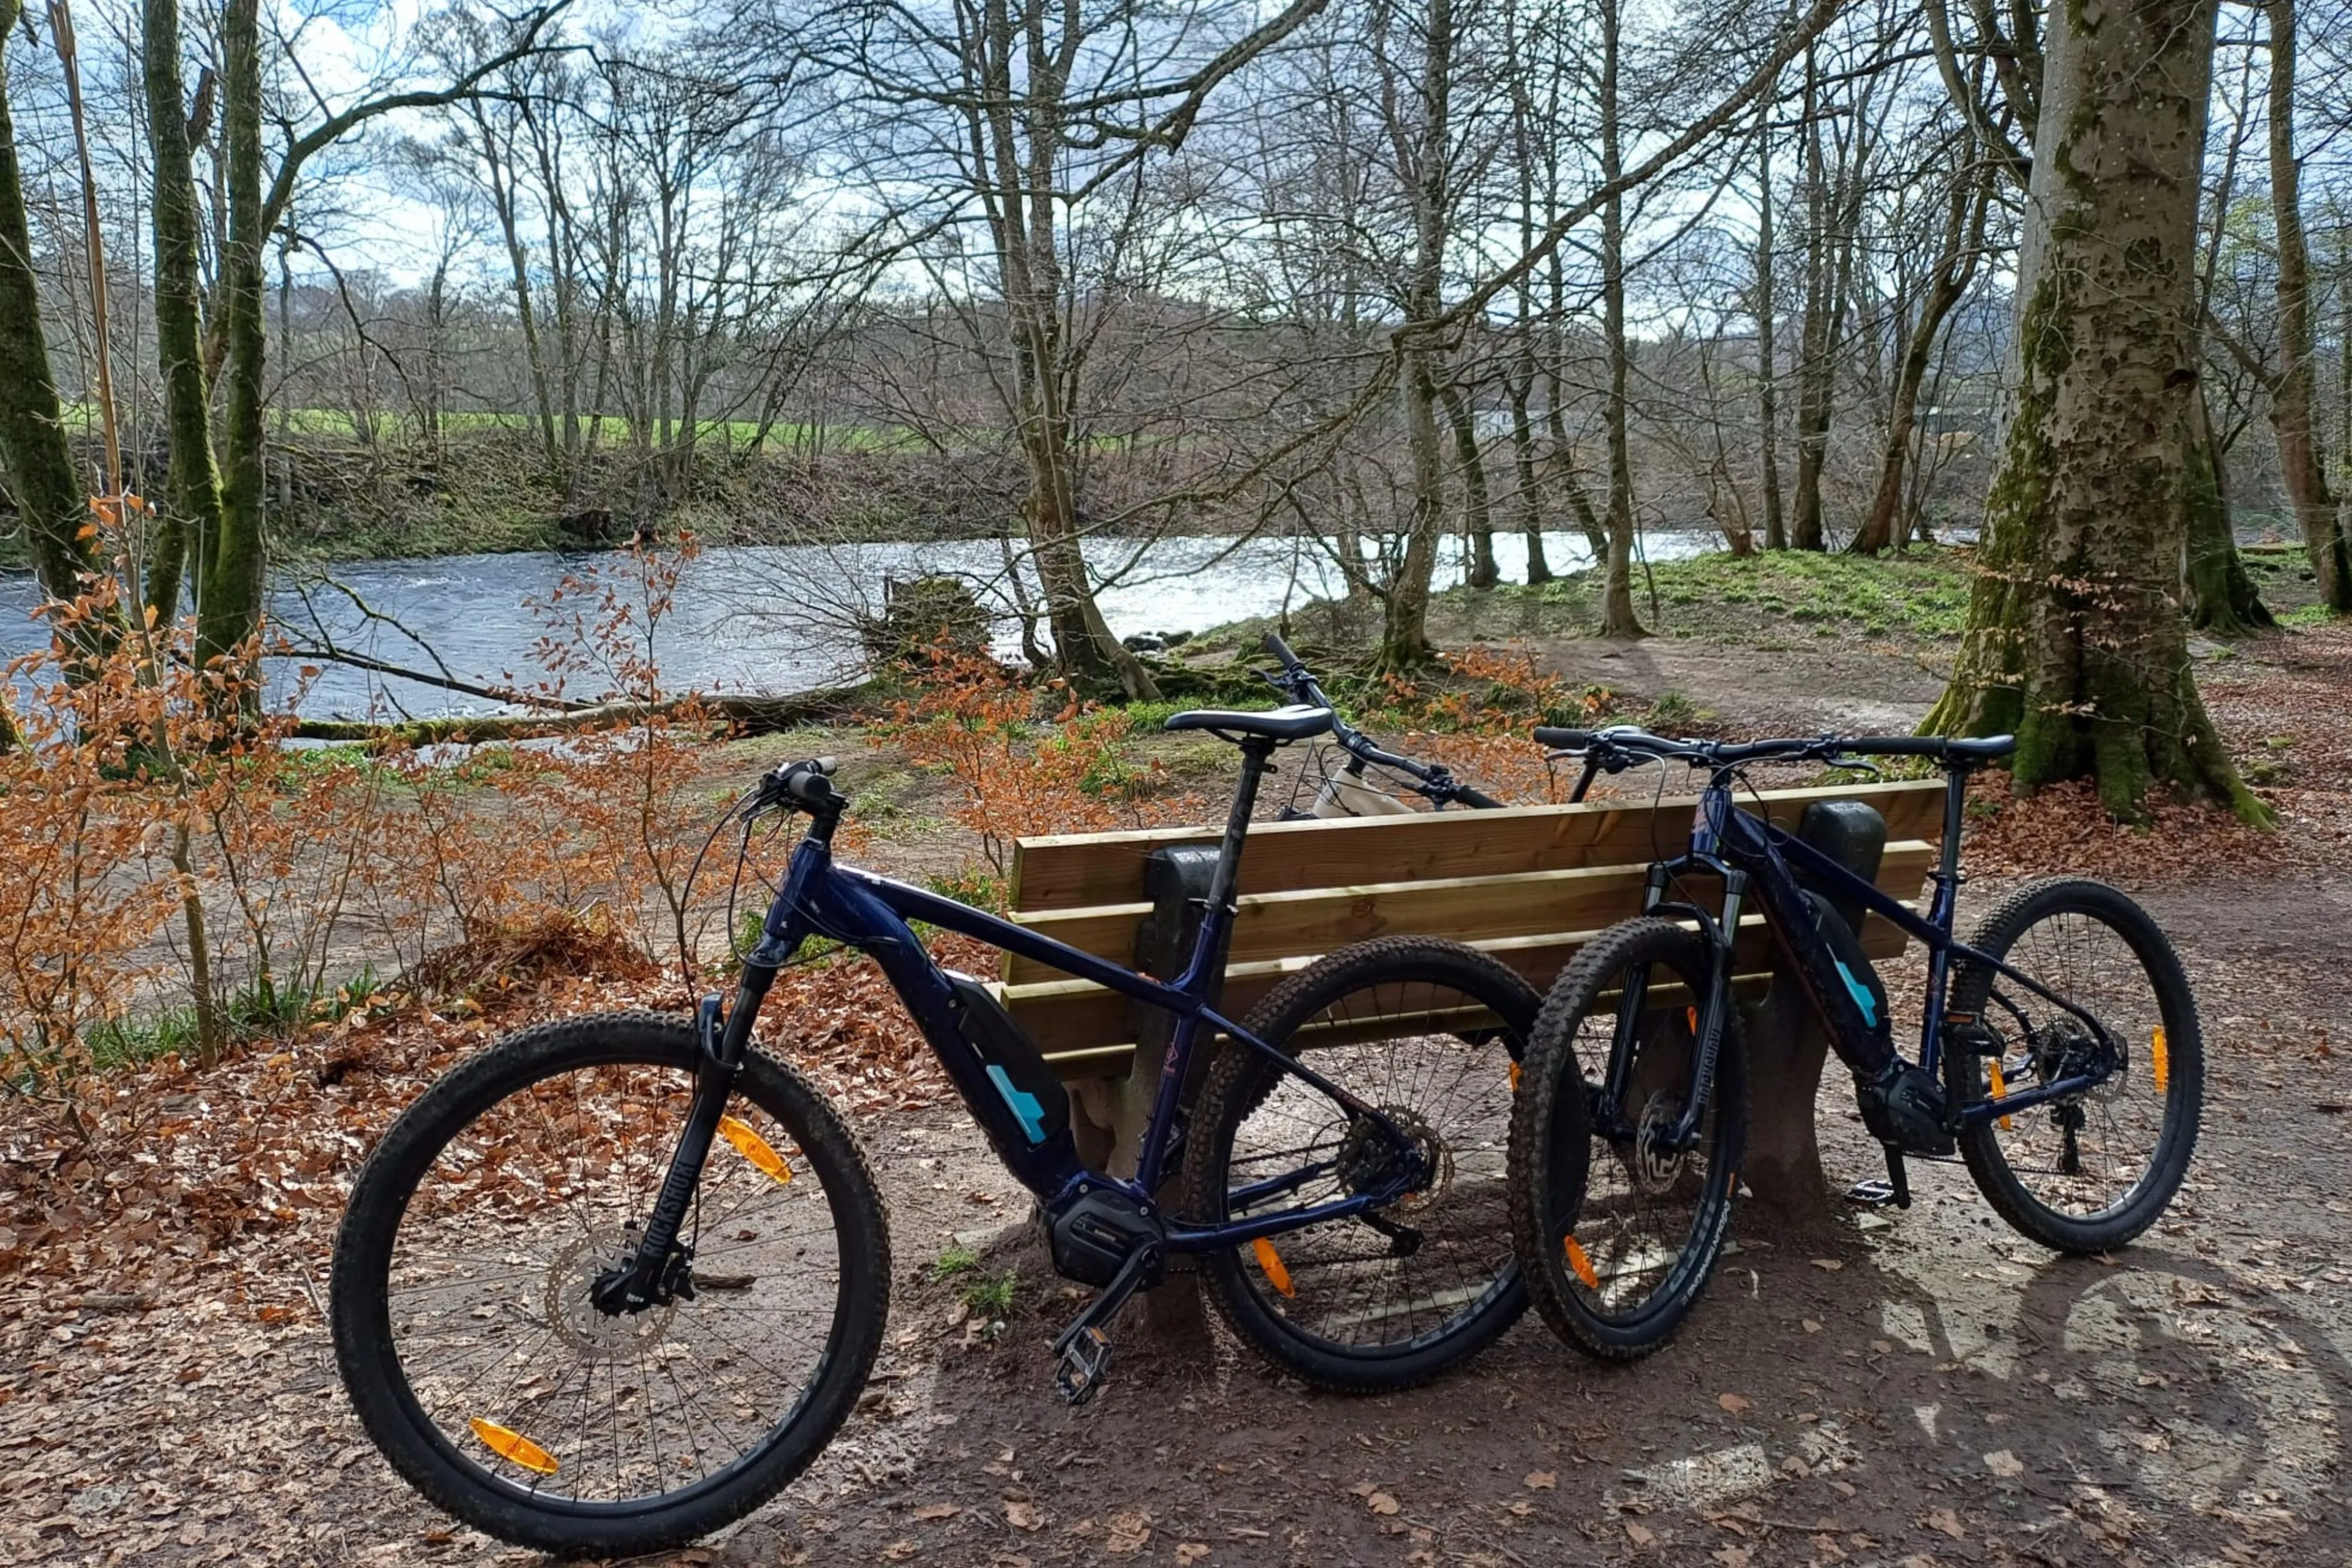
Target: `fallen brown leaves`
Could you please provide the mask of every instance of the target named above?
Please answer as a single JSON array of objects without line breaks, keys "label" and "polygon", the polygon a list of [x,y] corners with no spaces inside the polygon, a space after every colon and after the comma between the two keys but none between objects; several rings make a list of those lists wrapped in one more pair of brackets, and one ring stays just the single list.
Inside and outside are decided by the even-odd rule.
[{"label": "fallen brown leaves", "polygon": [[[0,1561],[229,1561],[260,1519],[284,1524],[274,1558],[346,1562],[406,1531],[447,1529],[380,1469],[352,1472],[389,1512],[378,1517],[329,1501],[346,1468],[369,1457],[335,1387],[322,1320],[332,1238],[352,1179],[378,1135],[436,1076],[504,1033],[541,1019],[613,1008],[679,1006],[676,980],[580,947],[535,984],[488,988],[437,1011],[418,1003],[308,1030],[293,1042],[230,1058],[208,1072],[166,1061],[117,1075],[93,1105],[86,1143],[16,1101],[0,1121]],[[856,1114],[929,1105],[947,1084],[871,963],[844,958],[786,971],[763,1008],[760,1038]],[[972,944],[947,938],[940,956],[970,967],[985,961]]]},{"label": "fallen brown leaves", "polygon": [[1971,803],[1998,802],[1999,809],[1989,817],[1971,820],[1966,842],[1966,865],[1972,875],[2011,878],[2064,873],[2131,883],[2159,876],[2171,880],[2205,868],[2234,873],[2290,866],[2299,852],[2289,836],[2244,825],[2223,807],[2207,803],[2150,802],[2151,821],[2145,826],[2118,823],[2107,813],[2088,780],[2047,785],[2024,797],[2010,797],[2007,773],[1988,773],[1972,787]]}]

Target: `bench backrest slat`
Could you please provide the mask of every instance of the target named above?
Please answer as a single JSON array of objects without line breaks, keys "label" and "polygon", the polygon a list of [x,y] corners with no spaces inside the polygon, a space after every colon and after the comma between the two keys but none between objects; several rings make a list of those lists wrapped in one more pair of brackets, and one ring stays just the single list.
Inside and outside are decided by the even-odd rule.
[{"label": "bench backrest slat", "polygon": [[[1243,858],[1239,889],[1244,894],[1328,886],[1342,868],[1352,882],[1385,882],[1505,874],[1564,868],[1646,863],[1660,847],[1677,847],[1685,839],[1696,796],[1676,795],[1655,801],[1613,801],[1481,811],[1463,810],[1340,820],[1254,824]],[[1218,828],[1195,826],[1024,838],[1016,842],[1011,905],[1027,914],[1141,900],[1145,861],[1160,847],[1217,843]],[[1889,841],[1940,838],[1944,784],[1931,779],[1771,792],[1741,799],[1744,808],[1761,804],[1773,822],[1791,828],[1806,805],[1821,798],[1858,799],[1873,804],[1886,819]]]},{"label": "bench backrest slat", "polygon": [[[1470,942],[1544,988],[1578,948],[1606,926],[1638,912],[1647,865],[1685,844],[1696,796],[1254,826],[1242,861],[1238,906],[1221,1011],[1237,1018],[1284,977],[1330,951],[1381,934],[1427,934]],[[1215,843],[1216,829],[1195,827],[1021,839],[1015,846],[1013,917],[1040,932],[1118,963],[1133,961],[1148,856],[1161,847]],[[1135,1027],[1130,1005],[1117,994],[1008,953],[1003,972],[1005,1004],[1066,1077],[1123,1073]],[[1740,803],[1792,829],[1806,805],[1822,799],[1863,799],[1885,816],[1889,841],[1876,883],[1895,899],[1916,899],[1941,837],[1944,784],[1928,780],[1767,792]],[[1740,973],[1755,976],[1769,963],[1766,934],[1752,916],[1740,933]],[[1874,918],[1861,932],[1865,951],[1879,958],[1901,951],[1901,931]]]}]

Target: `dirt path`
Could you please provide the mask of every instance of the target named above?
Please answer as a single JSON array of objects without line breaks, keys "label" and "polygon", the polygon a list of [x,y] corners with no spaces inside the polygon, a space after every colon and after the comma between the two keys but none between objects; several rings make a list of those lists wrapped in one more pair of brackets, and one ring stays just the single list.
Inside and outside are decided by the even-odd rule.
[{"label": "dirt path", "polygon": [[[2352,989],[2352,891],[2333,867],[2352,796],[2341,720],[2352,637],[2325,632],[2212,673],[2213,707],[2242,749],[2276,739],[2292,844],[2318,851],[2215,866],[2125,835],[2081,838],[2082,855],[2137,855],[2147,898],[2188,958],[2201,997],[2213,1073],[2204,1140],[2184,1199],[2151,1237],[2111,1260],[2054,1260],[2003,1228],[1955,1168],[1923,1172],[1918,1205],[1898,1216],[1846,1212],[1819,1232],[1774,1232],[1748,1209],[1708,1300],[1675,1346],[1633,1368],[1594,1367],[1527,1320],[1479,1362],[1423,1391],[1362,1402],[1310,1394],[1226,1342],[1196,1363],[1135,1347],[1096,1406],[1070,1413],[1050,1394],[1045,1339],[1071,1308],[1055,1282],[1029,1279],[1001,1339],[978,1335],[929,1266],[958,1234],[1005,1225],[1023,1203],[960,1119],[884,1069],[844,1079],[892,1199],[898,1289],[880,1375],[851,1428],[783,1500],[680,1563],[2331,1563],[2352,1560],[2344,1428],[2352,1419],[2352,1086],[2337,1054]],[[0,1127],[9,1193],[0,1217],[0,1563],[527,1563],[535,1560],[449,1526],[391,1478],[346,1412],[316,1306],[340,1194],[357,1155],[398,1105],[490,1026],[449,1019],[422,1047],[329,1076],[309,1047],[174,1088],[142,1137],[91,1159]],[[1833,1092],[1821,1105],[1832,1180],[1874,1173],[1874,1157]],[[1730,712],[1743,683],[1727,663],[1717,689],[1687,660],[1666,673],[1696,700]],[[1742,717],[1797,719],[1827,698],[1750,691]],[[206,1117],[239,1132],[210,1163],[182,1130]],[[1885,700],[1915,703],[1907,675],[1886,674]],[[1813,692],[1871,689],[1816,671]]]}]

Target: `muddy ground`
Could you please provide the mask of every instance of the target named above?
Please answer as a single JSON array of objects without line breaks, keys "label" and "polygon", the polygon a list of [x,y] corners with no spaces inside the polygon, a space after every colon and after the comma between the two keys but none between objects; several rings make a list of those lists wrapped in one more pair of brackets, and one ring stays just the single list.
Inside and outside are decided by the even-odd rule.
[{"label": "muddy ground", "polygon": [[[2135,884],[2182,949],[2202,1001],[2211,1075],[2205,1133],[2184,1199],[2145,1242],[2108,1259],[2057,1260],[2006,1230],[1956,1168],[1916,1168],[1920,1202],[1902,1215],[1835,1207],[1821,1225],[1790,1231],[1746,1208],[1711,1295],[1675,1345],[1634,1367],[1596,1367],[1557,1344],[1531,1316],[1479,1361],[1430,1388],[1357,1401],[1310,1393],[1222,1339],[1198,1358],[1134,1340],[1099,1401],[1072,1413],[1051,1394],[1045,1341],[1073,1304],[1034,1273],[992,1337],[930,1271],[950,1243],[1015,1220],[1024,1203],[951,1108],[862,1087],[859,1122],[893,1202],[898,1286],[887,1352],[862,1412],[809,1477],[730,1536],[661,1562],[748,1563],[2336,1563],[2352,1559],[2344,1428],[2352,1416],[2352,1085],[2336,1056],[2352,975],[2352,887],[2340,869],[2352,808],[2352,635],[2329,628],[2260,643],[2203,665],[2208,696],[2240,754],[2281,758],[2283,831],[2254,851],[2223,831],[2181,840],[1993,824],[1981,910],[2004,878],[2075,855]],[[243,1166],[210,1186],[263,1185],[283,1215],[272,1227],[194,1226],[201,1203],[162,1207],[131,1242],[74,1252],[75,1268],[0,1276],[0,1563],[527,1563],[535,1560],[449,1526],[390,1477],[345,1410],[318,1311],[335,1201],[354,1154],[436,1062],[381,1063],[330,1086],[297,1058],[215,1085],[224,1115],[312,1118],[331,1128],[314,1170]],[[1641,694],[1678,689],[1733,724],[1911,722],[1938,689],[1914,654],[1841,648],[1775,655],[1664,642],[1554,645],[1559,667]],[[1820,1104],[1832,1182],[1879,1172],[1834,1089]]]}]

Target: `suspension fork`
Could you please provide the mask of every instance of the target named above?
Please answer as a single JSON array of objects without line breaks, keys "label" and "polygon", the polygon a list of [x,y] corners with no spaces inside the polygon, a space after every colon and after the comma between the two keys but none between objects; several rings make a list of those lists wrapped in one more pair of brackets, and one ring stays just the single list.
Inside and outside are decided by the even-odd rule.
[{"label": "suspension fork", "polygon": [[590,1288],[592,1304],[608,1315],[639,1312],[681,1295],[692,1299],[691,1248],[680,1246],[679,1236],[748,1047],[751,1026],[776,970],[746,963],[733,1009],[722,1016],[719,997],[706,997],[698,1009],[695,1088],[689,1110],[634,1256],[600,1273]]},{"label": "suspension fork", "polygon": [[1732,938],[1738,928],[1738,908],[1746,879],[1745,872],[1727,872],[1722,939],[1711,944],[1707,994],[1697,1003],[1698,1030],[1695,1040],[1691,1095],[1667,1140],[1676,1152],[1685,1152],[1697,1146],[1701,1121],[1712,1091],[1713,1082],[1732,997],[1730,982],[1734,951]]}]

